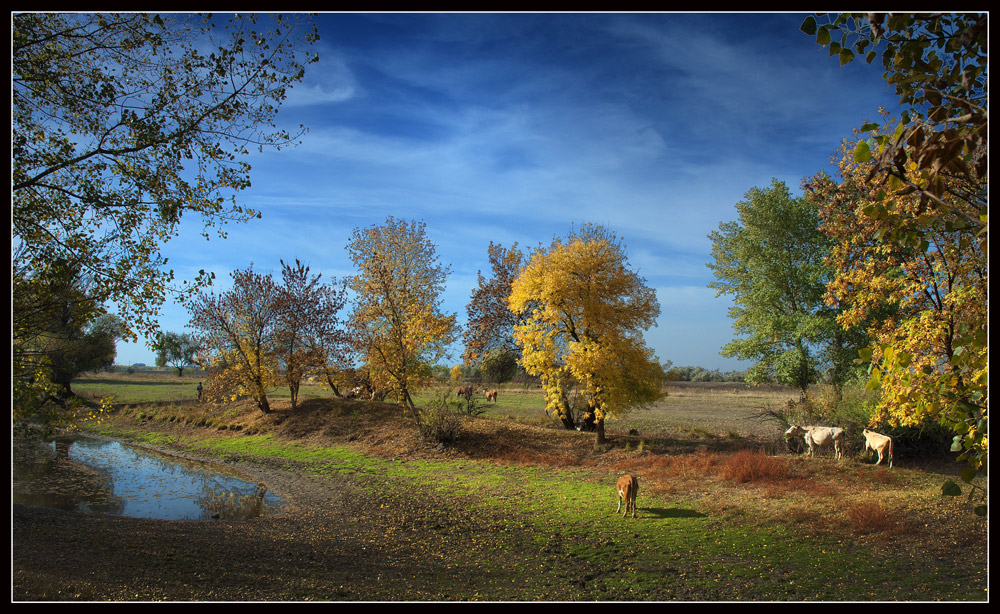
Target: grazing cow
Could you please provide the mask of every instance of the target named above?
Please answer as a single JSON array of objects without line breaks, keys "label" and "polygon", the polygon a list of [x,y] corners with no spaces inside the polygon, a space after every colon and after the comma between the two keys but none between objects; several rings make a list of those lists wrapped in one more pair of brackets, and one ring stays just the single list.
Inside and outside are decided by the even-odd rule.
[{"label": "grazing cow", "polygon": [[865,428],[863,432],[865,439],[865,448],[866,456],[871,451],[877,452],[878,460],[877,464],[881,464],[884,458],[888,458],[888,465],[891,469],[893,461],[893,438]]},{"label": "grazing cow", "polygon": [[461,386],[458,390],[457,396],[462,397],[467,399],[471,399],[473,392],[473,388],[470,384],[466,386]]},{"label": "grazing cow", "polygon": [[487,390],[485,394],[486,394],[486,399],[495,403],[496,404],[498,391],[494,389],[495,390]]},{"label": "grazing cow", "polygon": [[845,431],[838,427],[806,426],[804,427],[792,424],[785,433],[786,437],[801,437],[809,448],[809,457],[814,456],[816,447],[833,446],[835,450],[835,456],[838,461],[843,457],[846,439]]},{"label": "grazing cow", "polygon": [[624,499],[625,505],[625,510],[622,518],[627,517],[630,506],[632,511],[632,517],[636,518],[636,498],[639,486],[637,478],[631,475],[626,475],[618,479],[616,486],[619,499],[616,514],[622,509],[622,502]]}]

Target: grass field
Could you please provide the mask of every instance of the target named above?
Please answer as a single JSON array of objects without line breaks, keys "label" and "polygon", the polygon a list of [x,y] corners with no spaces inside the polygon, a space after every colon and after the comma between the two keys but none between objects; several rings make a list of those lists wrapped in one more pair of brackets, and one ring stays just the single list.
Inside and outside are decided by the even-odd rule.
[{"label": "grass field", "polygon": [[[73,383],[78,395],[113,396],[121,417],[95,430],[220,458],[270,458],[294,464],[303,475],[350,481],[385,547],[411,552],[421,571],[391,569],[402,576],[389,586],[354,577],[355,591],[333,587],[335,572],[319,581],[292,556],[277,575],[284,587],[259,598],[277,599],[426,600],[767,600],[890,601],[988,600],[987,521],[973,515],[965,498],[941,497],[941,484],[962,466],[939,458],[878,468],[856,453],[838,463],[828,454],[815,459],[796,456],[779,447],[781,427],[751,417],[797,397],[796,391],[678,383],[659,405],[608,422],[609,445],[595,448],[593,434],[559,429],[545,413],[541,391],[504,387],[482,417],[463,421],[462,437],[449,449],[421,444],[412,426],[392,406],[330,400],[332,395],[318,386],[303,386],[301,410],[292,415],[285,390],[275,390],[275,415],[263,417],[253,409],[207,408],[193,404],[199,374],[144,373],[88,376]],[[640,476],[639,519],[614,517],[613,481],[625,471]],[[172,426],[206,413],[195,429],[178,430]],[[418,404],[450,389],[445,386],[418,397]],[[300,537],[283,536],[282,545]],[[212,595],[227,594],[216,585]],[[340,543],[340,529],[330,528]]]}]

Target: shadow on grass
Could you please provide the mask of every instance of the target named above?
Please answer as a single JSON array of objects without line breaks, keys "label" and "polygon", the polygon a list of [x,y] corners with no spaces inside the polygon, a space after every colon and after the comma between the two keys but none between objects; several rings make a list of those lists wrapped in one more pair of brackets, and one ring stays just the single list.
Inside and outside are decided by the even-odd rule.
[{"label": "shadow on grass", "polygon": [[690,509],[676,508],[638,508],[638,518],[658,518],[662,519],[671,518],[703,518],[707,515]]}]

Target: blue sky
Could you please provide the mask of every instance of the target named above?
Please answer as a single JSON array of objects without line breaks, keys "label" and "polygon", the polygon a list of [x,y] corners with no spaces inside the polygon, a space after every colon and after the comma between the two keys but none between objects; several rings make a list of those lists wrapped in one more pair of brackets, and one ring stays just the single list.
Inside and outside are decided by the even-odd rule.
[{"label": "blue sky", "polygon": [[[858,61],[843,67],[799,28],[805,14],[474,14],[320,14],[319,62],[308,67],[304,82],[293,90],[279,112],[279,123],[310,128],[299,147],[254,156],[251,188],[239,194],[240,203],[262,212],[262,219],[227,228],[228,238],[206,241],[192,224],[163,249],[179,279],[191,279],[202,268],[216,272],[215,291],[227,289],[231,271],[248,267],[278,273],[280,260],[301,260],[328,279],[354,273],[345,247],[353,228],[383,223],[387,217],[423,221],[443,263],[451,266],[443,308],[463,322],[478,270],[488,273],[488,243],[532,248],[587,222],[606,225],[625,241],[631,265],[657,293],[662,315],[645,337],[661,361],[727,371],[750,366],[718,353],[733,336],[728,299],[709,289],[710,234],[722,222],[736,219],[735,206],[751,187],[767,187],[775,177],[799,195],[801,179],[830,167],[830,156],[854,128],[877,119],[880,105],[894,110],[896,100],[881,77],[882,67]],[[154,353],[143,344],[119,343],[117,363],[154,363]],[[162,330],[187,332],[188,313],[182,306],[167,303],[160,319]],[[459,363],[462,348],[456,348],[449,364]]]}]

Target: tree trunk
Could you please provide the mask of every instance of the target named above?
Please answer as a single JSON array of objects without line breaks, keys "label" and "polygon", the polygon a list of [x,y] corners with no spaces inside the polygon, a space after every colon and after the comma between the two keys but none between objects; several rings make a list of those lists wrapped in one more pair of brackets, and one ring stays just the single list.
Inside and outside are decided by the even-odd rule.
[{"label": "tree trunk", "polygon": [[266,395],[262,395],[256,399],[258,407],[262,412],[262,413],[267,414],[271,413],[269,403]]},{"label": "tree trunk", "polygon": [[559,412],[559,417],[564,426],[567,430],[575,430],[576,426],[573,417],[572,409],[567,398],[563,394],[561,398],[562,407]]},{"label": "tree trunk", "polygon": [[604,422],[603,418],[595,420],[596,434],[596,445],[602,445],[606,442],[605,435]]}]

